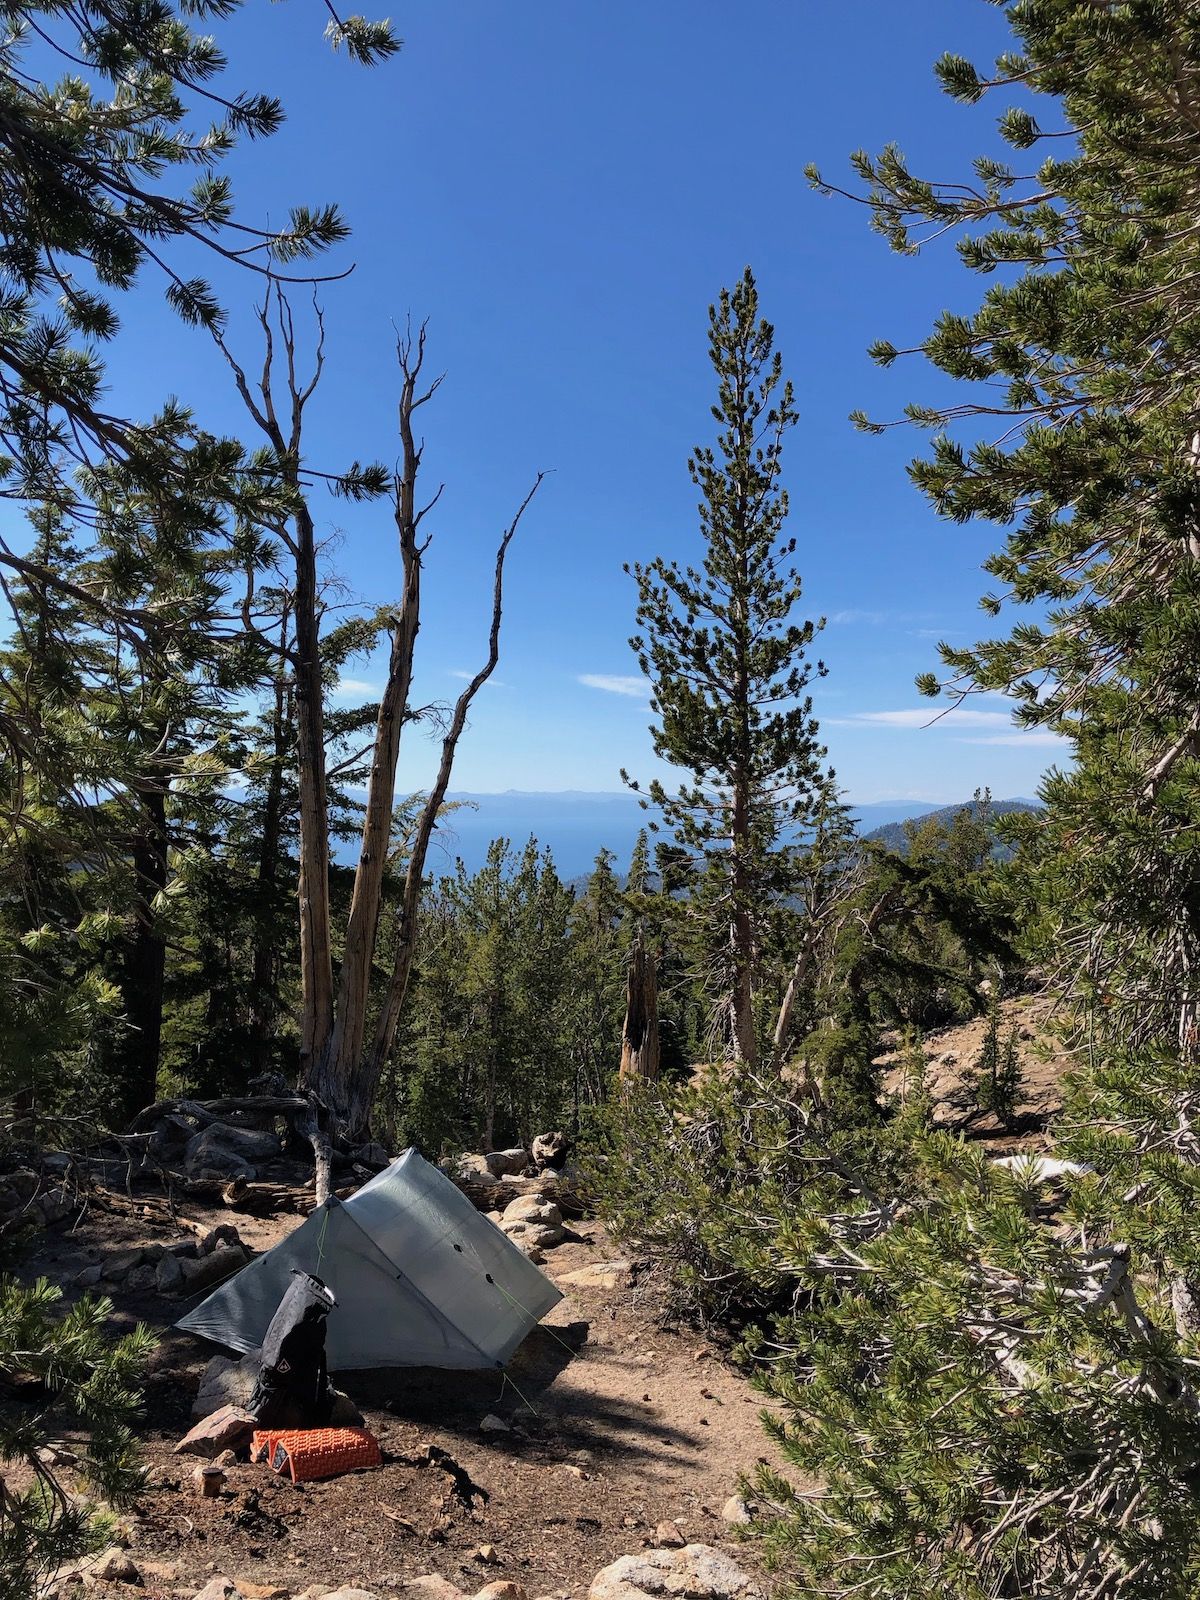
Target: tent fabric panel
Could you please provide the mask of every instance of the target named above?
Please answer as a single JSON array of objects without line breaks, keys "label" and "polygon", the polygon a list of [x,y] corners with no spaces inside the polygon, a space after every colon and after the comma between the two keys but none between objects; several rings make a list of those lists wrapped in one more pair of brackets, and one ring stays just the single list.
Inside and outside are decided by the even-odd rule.
[{"label": "tent fabric panel", "polygon": [[333,1199],[272,1250],[245,1267],[176,1325],[244,1353],[258,1349],[295,1268],[317,1273],[328,1283],[338,1302],[327,1323],[327,1353],[330,1370],[403,1366],[435,1366],[462,1370],[489,1366],[490,1360],[415,1289],[404,1282],[387,1256],[379,1250],[341,1203]]},{"label": "tent fabric panel", "polygon": [[441,1313],[498,1363],[504,1363],[540,1318],[562,1298],[561,1293],[447,1177],[411,1149],[346,1201],[346,1207],[382,1250]]}]

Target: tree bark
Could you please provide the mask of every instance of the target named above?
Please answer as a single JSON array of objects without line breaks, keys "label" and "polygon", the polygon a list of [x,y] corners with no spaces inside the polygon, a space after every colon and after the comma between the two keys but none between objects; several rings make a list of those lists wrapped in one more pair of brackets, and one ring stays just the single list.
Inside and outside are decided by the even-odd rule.
[{"label": "tree bark", "polygon": [[619,1076],[622,1083],[657,1081],[660,1067],[660,1048],[656,961],[654,952],[647,950],[640,931],[631,946],[627,970],[627,1003],[622,1032],[622,1044]]},{"label": "tree bark", "polygon": [[416,949],[418,914],[427,852],[451,778],[456,751],[473,700],[498,663],[503,600],[503,573],[508,548],[524,513],[544,478],[540,472],[498,545],[494,570],[492,615],[487,659],[457,700],[448,731],[444,737],[438,773],[420,815],[407,866],[399,914],[392,974],[385,994],[370,1049],[360,1057],[351,1095],[351,1105],[361,1114],[369,1115],[371,1101],[391,1050],[406,995]]},{"label": "tree bark", "polygon": [[418,527],[425,512],[416,507],[417,477],[422,451],[413,434],[413,412],[433,395],[437,383],[418,396],[416,385],[423,361],[425,329],[420,330],[415,349],[405,340],[398,351],[404,381],[398,410],[403,462],[395,481],[394,515],[403,567],[403,589],[400,603],[393,616],[388,674],[377,719],[362,836],[344,942],[332,1031],[322,1060],[315,1064],[311,1082],[324,1101],[348,1116],[352,1133],[364,1132],[376,1083],[365,1096],[354,1083],[363,1053],[371,975],[377,940],[384,878],[389,854],[400,743],[409,701],[416,641],[420,625],[421,548],[418,543]]},{"label": "tree bark", "polygon": [[753,1004],[754,931],[749,910],[749,885],[747,881],[747,860],[750,849],[750,810],[747,786],[740,777],[735,782],[731,821],[731,858],[730,877],[731,915],[730,938],[732,974],[732,1041],[735,1059],[749,1066],[756,1064],[757,1046]]},{"label": "tree bark", "polygon": [[[278,955],[274,929],[274,910],[282,862],[280,853],[284,770],[289,726],[287,687],[281,667],[276,676],[271,727],[272,739],[272,763],[265,792],[257,880],[257,896],[250,1005],[250,1029],[254,1066],[261,1072],[269,1060],[278,1001],[277,990]],[[286,657],[290,624],[290,610],[286,609],[280,625],[279,647],[281,660]]]},{"label": "tree bark", "polygon": [[328,824],[323,717],[323,687],[321,671],[314,525],[308,507],[302,502],[296,512],[296,635],[295,668],[297,720],[297,754],[300,821],[299,904],[300,919],[302,1012],[301,1029],[301,1071],[306,1082],[328,1051],[333,1018],[333,992],[330,929]]},{"label": "tree bark", "polygon": [[128,1117],[156,1098],[161,1041],[166,949],[153,902],[168,884],[168,846],[166,824],[166,787],[152,787],[138,793],[138,805],[143,817],[131,850],[136,896],[133,936],[127,951],[122,982],[124,1007],[130,1030],[127,1048],[127,1076],[124,1088],[125,1112]]}]

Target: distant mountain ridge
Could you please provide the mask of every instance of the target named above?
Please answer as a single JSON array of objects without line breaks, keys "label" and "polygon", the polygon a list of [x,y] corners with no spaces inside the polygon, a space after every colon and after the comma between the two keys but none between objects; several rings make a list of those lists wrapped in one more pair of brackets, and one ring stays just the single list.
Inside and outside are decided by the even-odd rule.
[{"label": "distant mountain ridge", "polygon": [[[948,827],[963,810],[975,814],[979,808],[979,803],[973,800],[962,803],[938,808],[879,826],[862,836],[867,840],[881,843],[900,854],[906,854],[908,839],[907,823],[923,825],[933,821],[940,827]],[[1039,813],[1044,809],[1040,804],[1024,799],[988,801],[988,807],[993,817],[1016,813]]]},{"label": "distant mountain ridge", "polygon": [[[458,857],[471,873],[483,864],[492,840],[506,836],[519,851],[531,835],[551,851],[560,877],[570,881],[588,873],[600,848],[612,850],[618,874],[626,870],[638,833],[649,825],[653,813],[643,811],[636,796],[627,791],[511,791],[495,793],[457,791],[447,798],[458,806],[443,818],[435,833],[427,869],[433,876],[453,874]],[[886,836],[895,848],[903,845],[902,821],[933,814],[949,818],[972,802],[937,807],[926,801],[912,800],[850,805],[860,833],[869,838]],[[994,801],[992,809],[1036,809],[1031,801]]]}]

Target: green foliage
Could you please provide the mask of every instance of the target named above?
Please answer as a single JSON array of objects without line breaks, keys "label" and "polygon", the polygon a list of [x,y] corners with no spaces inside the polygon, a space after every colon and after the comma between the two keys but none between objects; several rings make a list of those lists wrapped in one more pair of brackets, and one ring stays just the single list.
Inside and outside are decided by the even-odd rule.
[{"label": "green foliage", "polygon": [[[1192,1345],[1177,1345],[1162,1299],[1140,1282],[1127,1244],[1093,1236],[1085,1244],[1046,1219],[1034,1164],[1007,1172],[944,1135],[927,1143],[919,1195],[891,1215],[860,1201],[807,1232],[800,1251],[781,1251],[780,1270],[807,1299],[804,1314],[780,1321],[758,1381],[777,1404],[767,1423],[790,1465],[819,1485],[803,1491],[778,1472],[762,1468],[758,1486],[778,1510],[765,1529],[767,1548],[798,1594],[893,1596],[936,1593],[964,1600],[1009,1594],[1188,1597],[1200,1538]],[[788,1219],[772,1216],[772,1237],[795,1237]]]},{"label": "green foliage", "polygon": [[888,1125],[863,1125],[852,1105],[848,1114],[813,1101],[784,1079],[736,1068],[705,1067],[682,1085],[627,1085],[593,1115],[585,1161],[599,1213],[616,1238],[634,1242],[661,1271],[663,1285],[681,1312],[749,1328],[748,1349],[760,1354],[760,1330],[770,1319],[791,1312],[797,1289],[781,1268],[781,1252],[827,1210],[839,1209],[849,1191],[874,1195],[877,1187],[905,1188],[905,1146]]},{"label": "green foliage", "polygon": [[[1004,542],[985,564],[997,583],[983,608],[992,617],[1020,607],[1007,633],[967,648],[942,647],[944,677],[921,679],[924,692],[1001,691],[1012,698],[1019,723],[1061,734],[1076,768],[1052,774],[1041,793],[1049,814],[1031,865],[1042,961],[1088,1010],[1092,1039],[1183,1044],[1195,1026],[1200,894],[1200,730],[1194,665],[1200,645],[1200,474],[1194,406],[1200,323],[1190,189],[1200,132],[1179,114],[1200,65],[1200,40],[1187,7],[1024,1],[1004,6],[1017,46],[989,74],[948,56],[938,68],[948,92],[966,103],[1002,93],[1014,102],[1001,118],[1001,133],[1017,150],[1035,152],[1015,170],[980,162],[968,184],[916,177],[897,148],[854,158],[875,227],[906,253],[933,236],[957,235],[961,260],[988,283],[974,314],[943,314],[919,350],[940,373],[988,388],[948,407],[910,407],[910,419],[935,431],[930,451],[909,470],[938,512],[956,522],[993,521]],[[1025,101],[1028,93],[1051,97],[1051,115],[1034,117]],[[977,417],[986,431],[972,442],[967,425]]]},{"label": "green foliage", "polygon": [[1006,1128],[1011,1125],[1022,1081],[1017,1025],[1013,1024],[1006,1033],[1002,1033],[998,1000],[994,996],[989,1005],[985,1038],[978,1057],[970,1064],[966,1077],[968,1089],[979,1112],[996,1116]]},{"label": "green foliage", "polygon": [[797,542],[785,532],[789,502],[780,484],[784,438],[797,419],[791,383],[784,379],[771,325],[760,317],[755,280],[748,268],[734,290],[724,290],[709,314],[709,353],[718,383],[716,447],[701,445],[693,452],[688,469],[703,498],[699,507],[703,552],[700,569],[658,559],[631,568],[638,586],[637,635],[629,641],[652,687],[654,753],[687,777],[673,794],[657,779],[644,792],[673,836],[677,874],[686,875],[687,896],[675,898],[681,945],[696,971],[703,971],[721,1048],[751,1062],[759,1054],[754,995],[760,977],[756,955],[793,890],[792,855],[831,790],[807,685],[826,669],[805,659],[820,625],[793,617],[801,596],[800,576],[790,564]]},{"label": "green foliage", "polygon": [[82,1428],[88,1437],[79,1471],[105,1505],[117,1510],[132,1503],[144,1483],[132,1430],[140,1405],[139,1382],[155,1342],[145,1327],[115,1340],[107,1324],[113,1309],[108,1300],[85,1297],[63,1314],[57,1314],[61,1291],[42,1279],[29,1288],[0,1277],[0,1462],[19,1466],[29,1475],[29,1487],[18,1491],[6,1485],[0,1517],[0,1600],[31,1600],[52,1570],[93,1549],[103,1538],[106,1526],[93,1505],[68,1496],[50,1468],[36,1454],[54,1428]]},{"label": "green foliage", "polygon": [[[186,321],[219,329],[224,313],[207,279],[187,273],[198,243],[220,260],[262,274],[285,262],[308,261],[346,235],[335,207],[294,208],[282,228],[263,231],[235,221],[232,185],[218,169],[240,139],[267,137],[281,125],[284,109],[271,94],[221,91],[226,62],[215,36],[191,27],[193,15],[218,23],[237,9],[237,0],[214,5],[148,8],[127,0],[90,0],[76,9],[54,4],[4,4],[0,68],[5,150],[3,267],[0,273],[0,368],[5,374],[2,426],[7,454],[2,470],[10,493],[70,505],[72,469],[106,459],[134,472],[147,487],[173,482],[176,458],[172,429],[145,428],[110,414],[102,402],[103,368],[98,346],[117,335],[119,297],[141,283],[146,270],[156,275],[168,301]],[[399,47],[387,24],[335,18],[330,37],[359,60],[376,61]],[[46,70],[62,72],[56,83],[41,80]]]},{"label": "green foliage", "polygon": [[[577,1124],[580,1098],[603,1090],[619,1059],[619,1010],[624,994],[615,983],[619,898],[607,858],[603,856],[579,905],[532,838],[518,857],[504,838],[492,842],[484,868],[470,876],[460,862],[455,877],[443,879],[422,905],[423,937],[396,1054],[405,1060],[405,1070],[386,1077],[380,1109],[399,1141],[415,1140],[430,1151],[494,1148],[527,1141],[549,1128]],[[581,1025],[600,1029],[598,1035],[578,1032]]]},{"label": "green foliage", "polygon": [[[801,1594],[1091,1597],[1095,1600],[1184,1600],[1195,1593],[1200,1529],[1195,1383],[1200,1279],[1188,1218],[1196,1203],[1197,935],[1200,930],[1200,737],[1195,709],[1200,607],[1195,391],[1200,322],[1190,195],[1200,135],[1180,113],[1200,70],[1200,33],[1186,7],[1017,0],[1004,6],[1018,45],[989,75],[953,55],[938,65],[943,87],[967,106],[998,90],[1052,96],[1069,138],[1018,102],[1001,117],[1001,133],[1017,149],[1047,152],[1018,171],[981,159],[966,182],[917,178],[896,146],[852,157],[875,226],[898,252],[957,231],[962,262],[989,282],[975,314],[944,313],[919,349],[941,373],[988,389],[953,406],[911,405],[906,418],[936,435],[911,476],[943,516],[997,523],[1004,544],[986,564],[998,587],[982,601],[989,618],[1025,606],[1005,636],[965,649],[942,646],[945,677],[921,676],[923,693],[1004,692],[1022,725],[1061,734],[1076,764],[1042,786],[1046,815],[1009,823],[1018,856],[1006,886],[1026,951],[1040,958],[1070,1003],[1081,1062],[1064,1129],[1069,1194],[1056,1204],[1035,1161],[1003,1169],[980,1152],[936,1136],[913,1145],[921,1170],[902,1208],[853,1200],[814,1219],[779,1265],[808,1299],[806,1312],[779,1324],[762,1381],[784,1409],[770,1424],[792,1464],[818,1484],[802,1492],[768,1471],[761,1486],[777,1507],[767,1544]],[[978,1091],[994,1111],[1010,1111],[1017,1059],[993,1012]],[[764,1218],[767,1235],[797,1239],[793,1218]],[[886,365],[901,353],[885,340],[873,352]],[[964,438],[974,418],[986,418],[983,438]]]}]

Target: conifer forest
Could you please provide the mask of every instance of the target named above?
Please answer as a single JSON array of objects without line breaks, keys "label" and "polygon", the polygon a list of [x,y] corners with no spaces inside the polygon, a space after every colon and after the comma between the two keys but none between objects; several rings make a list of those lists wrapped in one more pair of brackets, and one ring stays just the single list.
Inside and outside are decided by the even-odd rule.
[{"label": "conifer forest", "polygon": [[[253,0],[0,0],[0,1600],[922,1600],[1196,1600],[1200,1587],[1200,11],[1198,0],[847,0],[846,5],[413,2],[390,19]],[[350,1430],[366,1453],[341,1468],[300,1469],[312,1430]],[[302,1346],[277,1341],[304,1282],[317,1398],[297,1399]],[[521,790],[538,824],[489,832],[489,798]],[[562,821],[592,789],[622,826]]]}]

